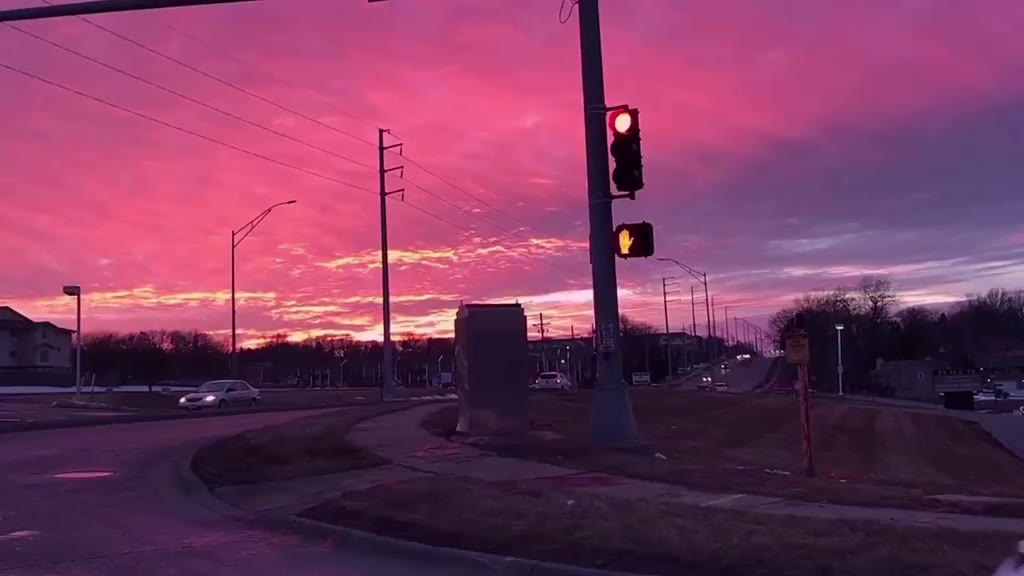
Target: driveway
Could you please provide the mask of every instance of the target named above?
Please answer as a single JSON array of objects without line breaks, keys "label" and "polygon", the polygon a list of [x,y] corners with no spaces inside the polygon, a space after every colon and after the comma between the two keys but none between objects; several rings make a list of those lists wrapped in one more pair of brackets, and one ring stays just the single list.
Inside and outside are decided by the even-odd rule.
[{"label": "driveway", "polygon": [[[252,526],[207,509],[182,494],[175,481],[175,467],[195,448],[218,437],[311,414],[307,413],[262,413],[193,420],[164,421],[5,434],[0,445],[0,576],[161,575],[194,576],[227,575],[249,576],[298,574],[311,575],[470,575],[495,573],[490,567],[427,565],[374,552],[342,548],[330,542],[311,540]],[[54,473],[94,471],[114,474],[95,478],[55,478]]]}]

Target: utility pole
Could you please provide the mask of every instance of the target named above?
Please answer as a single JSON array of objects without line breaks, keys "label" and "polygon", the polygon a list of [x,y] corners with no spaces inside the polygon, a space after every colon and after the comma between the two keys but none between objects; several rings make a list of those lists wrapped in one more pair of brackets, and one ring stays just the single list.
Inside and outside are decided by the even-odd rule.
[{"label": "utility pole", "polygon": [[713,297],[711,297],[711,324],[712,328],[711,332],[716,339],[718,335],[717,331],[716,318],[716,312]]},{"label": "utility pole", "polygon": [[691,335],[696,337],[697,333],[697,329],[695,317],[695,298],[694,287],[691,285],[690,289],[691,293],[691,308],[692,326],[692,330]]},{"label": "utility pole", "polygon": [[707,281],[707,276],[705,272],[703,275],[703,283],[705,294],[705,300],[707,319],[707,330],[709,341],[712,335],[712,321],[710,303],[709,291]]},{"label": "utility pole", "polygon": [[598,0],[577,0],[578,9],[585,132],[590,232],[590,258],[592,266],[594,313],[598,334],[597,374],[592,407],[592,437],[596,444],[606,446],[635,444],[637,438],[636,426],[627,388],[622,377],[622,357],[614,247],[610,239],[613,228],[613,220],[606,126],[607,107],[605,102],[599,9]]},{"label": "utility pole", "polygon": [[545,322],[543,317],[543,313],[539,313],[539,322],[533,325],[535,327],[539,329],[540,337],[541,341],[545,341],[546,328],[550,323]]},{"label": "utility pole", "polygon": [[735,316],[734,321],[734,332],[736,335],[737,340],[739,340],[739,318]]},{"label": "utility pole", "polygon": [[544,321],[543,313],[539,313],[539,323],[532,325],[535,327],[539,328],[540,335],[542,368],[542,372],[548,371],[548,366],[546,360],[546,347],[545,340],[546,328],[549,324]]},{"label": "utility pole", "polygon": [[[725,340],[726,346],[728,346],[730,342],[729,323],[728,311],[729,307],[727,304],[724,308],[724,318]],[[738,340],[738,334],[737,337]]]},{"label": "utility pole", "polygon": [[671,382],[673,376],[671,347],[670,338],[670,330],[668,306],[667,293],[667,281],[670,278],[662,277],[663,291],[663,299],[664,315],[666,340],[665,344],[667,363],[667,382]]},{"label": "utility pole", "polygon": [[390,149],[402,147],[402,143],[385,145],[385,134],[390,133],[388,129],[378,128],[379,191],[380,203],[381,233],[382,291],[383,313],[383,358],[382,375],[383,379],[381,393],[383,399],[388,399],[392,396],[393,376],[391,331],[390,294],[388,252],[387,215],[387,200],[388,196],[405,191],[404,188],[391,191],[387,191],[386,175],[390,172],[403,169],[404,165],[389,168],[385,166],[385,152]]}]

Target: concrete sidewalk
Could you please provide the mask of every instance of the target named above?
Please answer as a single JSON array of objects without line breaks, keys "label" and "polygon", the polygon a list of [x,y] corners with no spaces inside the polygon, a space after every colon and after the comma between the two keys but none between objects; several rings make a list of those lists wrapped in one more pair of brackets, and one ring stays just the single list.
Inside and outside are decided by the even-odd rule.
[{"label": "concrete sidewalk", "polygon": [[810,503],[765,496],[736,493],[716,493],[693,490],[680,486],[573,469],[535,462],[500,457],[465,444],[448,442],[431,435],[419,423],[428,414],[441,408],[438,403],[380,416],[357,425],[349,436],[354,444],[392,460],[392,464],[385,467],[306,479],[217,489],[216,494],[234,506],[253,513],[294,514],[319,502],[347,492],[427,475],[455,475],[486,482],[526,480],[550,484],[553,489],[579,491],[620,498],[682,503],[696,506],[732,509],[760,513],[831,519],[868,520],[898,525],[980,531],[1024,533],[1024,519],[941,513],[913,510]]}]

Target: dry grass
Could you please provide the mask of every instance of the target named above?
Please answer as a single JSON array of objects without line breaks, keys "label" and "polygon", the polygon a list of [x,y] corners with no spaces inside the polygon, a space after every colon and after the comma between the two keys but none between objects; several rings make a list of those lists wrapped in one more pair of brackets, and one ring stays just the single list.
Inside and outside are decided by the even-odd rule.
[{"label": "dry grass", "polygon": [[372,467],[389,463],[384,458],[365,451],[349,443],[346,436],[353,426],[363,420],[385,413],[408,408],[412,403],[359,406],[249,431],[218,441],[199,450],[192,460],[193,471],[211,487],[246,484],[306,477]]},{"label": "dry grass", "polygon": [[[876,407],[853,406],[833,401],[815,400],[812,417],[818,477],[803,478],[799,420],[796,401],[790,396],[721,394],[662,390],[635,390],[632,396],[637,420],[650,450],[627,453],[590,450],[589,395],[581,393],[537,395],[530,403],[531,429],[555,433],[512,446],[490,446],[503,455],[678,484],[714,491],[738,491],[812,501],[1014,515],[1024,514],[1024,504],[948,503],[926,497],[933,494],[967,494],[1024,498],[1024,464],[973,423],[937,414]],[[449,435],[454,427],[455,409],[448,408],[428,416],[423,425],[438,434]],[[653,452],[662,453],[667,459],[653,458]],[[789,475],[765,472],[779,469]]]},{"label": "dry grass", "polygon": [[1014,550],[1014,537],[1004,534],[984,534],[920,528],[900,528],[874,523],[796,518],[639,501],[538,489],[526,484],[489,484],[447,477],[430,477],[369,488],[322,504],[302,513],[309,518],[433,545],[633,572],[668,574],[703,574],[748,576],[805,575],[858,576],[922,576],[990,574],[1003,558]]}]

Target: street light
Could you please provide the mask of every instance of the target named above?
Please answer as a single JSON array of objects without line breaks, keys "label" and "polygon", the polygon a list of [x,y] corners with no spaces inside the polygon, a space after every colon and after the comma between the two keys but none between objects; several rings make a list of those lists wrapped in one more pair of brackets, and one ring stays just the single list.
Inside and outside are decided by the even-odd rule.
[{"label": "street light", "polygon": [[273,204],[237,230],[231,230],[231,343],[230,366],[232,376],[237,376],[236,351],[237,347],[236,318],[236,294],[235,255],[236,249],[245,239],[270,213],[274,208],[285,205],[296,204],[296,199]]},{"label": "street light", "polygon": [[708,338],[710,341],[712,334],[712,324],[710,302],[708,285],[706,273],[700,272],[685,264],[673,258],[658,258],[659,261],[663,261],[670,262],[688,273],[692,277],[703,285],[705,293],[705,301],[707,321],[707,330]]},{"label": "street light", "polygon": [[81,347],[82,343],[81,328],[81,287],[78,285],[65,285],[63,288],[63,293],[68,296],[72,296],[76,297],[76,333],[75,356],[75,374],[76,396],[80,395],[81,391]]},{"label": "street light", "polygon": [[837,333],[837,348],[838,358],[837,363],[838,385],[838,392],[839,396],[844,396],[843,383],[842,345],[842,332],[844,328],[844,324],[838,323],[835,326]]}]

